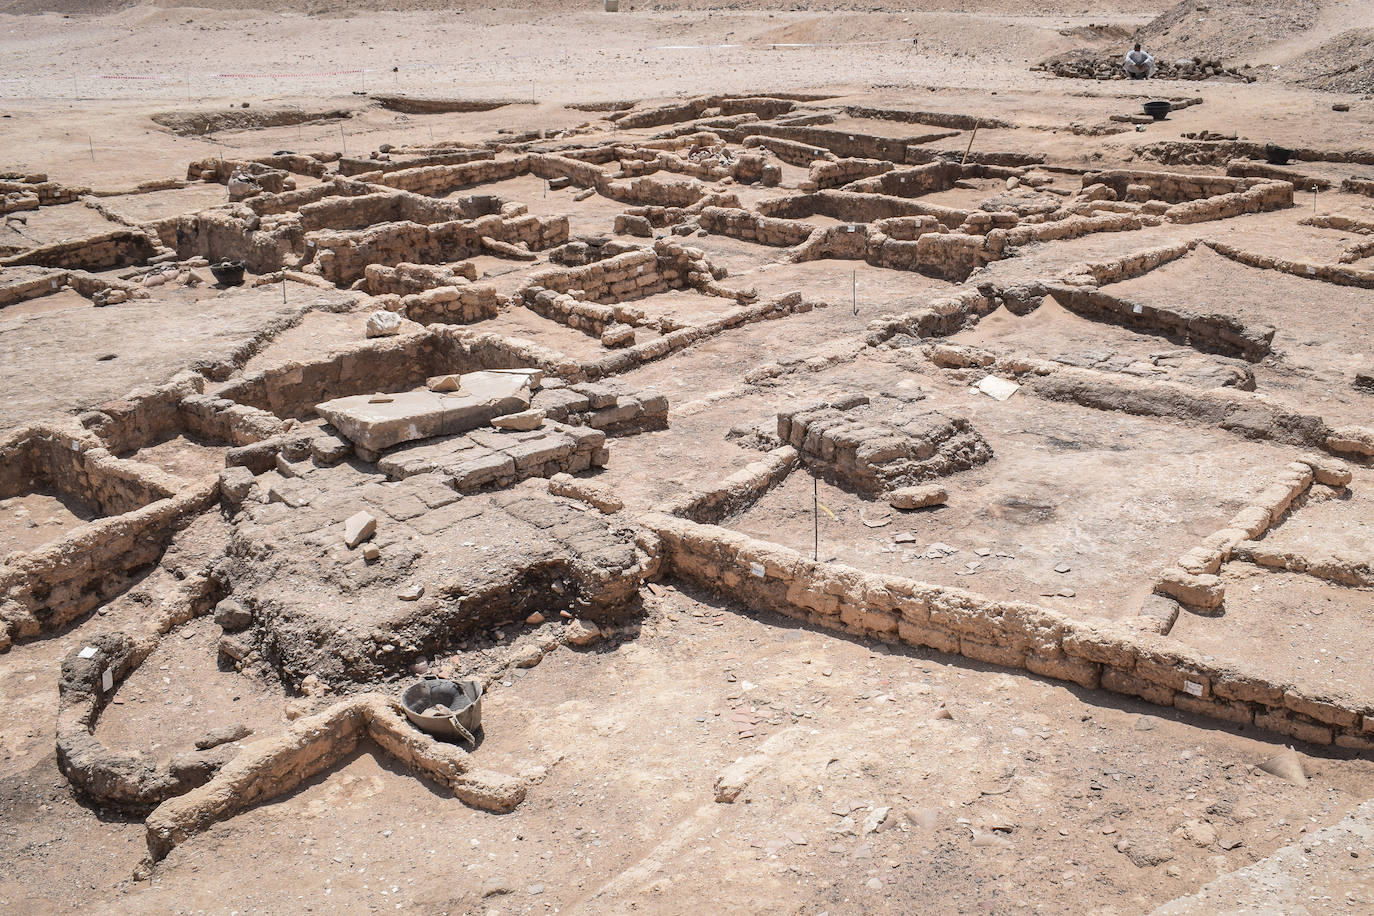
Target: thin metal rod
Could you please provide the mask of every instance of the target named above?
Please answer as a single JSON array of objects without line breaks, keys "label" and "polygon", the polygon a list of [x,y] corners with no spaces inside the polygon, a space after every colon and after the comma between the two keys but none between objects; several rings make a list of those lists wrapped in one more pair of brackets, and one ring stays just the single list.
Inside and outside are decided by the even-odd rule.
[{"label": "thin metal rod", "polygon": [[813,477],[813,561],[818,561],[819,529],[819,511],[818,488],[818,478]]}]

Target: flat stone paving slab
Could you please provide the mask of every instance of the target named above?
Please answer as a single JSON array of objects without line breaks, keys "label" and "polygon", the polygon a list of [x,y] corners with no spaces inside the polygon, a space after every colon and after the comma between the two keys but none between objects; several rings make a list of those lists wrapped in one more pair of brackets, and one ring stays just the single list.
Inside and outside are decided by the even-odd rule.
[{"label": "flat stone paving slab", "polygon": [[528,409],[531,395],[527,377],[516,373],[482,371],[462,375],[462,389],[455,392],[435,392],[427,389],[379,395],[358,395],[335,399],[317,405],[316,410],[355,445],[375,452],[405,442],[465,432],[486,425],[492,418]]}]

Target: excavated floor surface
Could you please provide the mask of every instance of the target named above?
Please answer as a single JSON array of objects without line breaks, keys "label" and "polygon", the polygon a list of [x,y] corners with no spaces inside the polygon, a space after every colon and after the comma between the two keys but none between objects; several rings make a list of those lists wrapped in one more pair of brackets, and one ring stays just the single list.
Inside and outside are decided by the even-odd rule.
[{"label": "excavated floor surface", "polygon": [[[1314,227],[1311,195],[1267,179],[1227,179],[1227,162],[1162,164],[1209,148],[1181,136],[1202,129],[1257,131],[1296,145],[1317,94],[1293,92],[1271,113],[1241,86],[1187,83],[1201,100],[1140,131],[1109,119],[1139,106],[1129,85],[1006,82],[932,92],[858,84],[833,60],[831,84],[795,100],[781,84],[710,98],[636,91],[624,117],[573,108],[580,90],[469,114],[399,115],[352,94],[348,121],[141,140],[166,102],[120,101],[102,115],[112,142],[149,145],[122,166],[24,123],[25,155],[0,154],[29,187],[84,188],[75,199],[10,214],[0,246],[33,266],[0,266],[0,445],[7,460],[0,503],[0,908],[15,912],[917,912],[1217,912],[1246,873],[1272,875],[1316,832],[1356,836],[1367,822],[1374,749],[1374,431],[1374,272],[1342,255],[1374,231],[1374,202],[1338,184],[1374,169],[1358,128],[1340,125],[1293,167],[1337,182],[1316,207],[1350,229]],[[731,589],[727,547],[745,536],[819,571],[813,585],[901,576],[980,608],[1021,601],[1127,646],[1175,653],[1178,687],[1055,680],[960,644],[946,654],[839,616],[821,620],[793,589],[791,617]],[[881,398],[896,422],[938,410],[985,440],[992,457],[927,481],[948,491],[938,505],[907,512],[854,484],[833,441],[782,449],[777,415],[858,396]],[[389,697],[434,673],[483,682],[482,735],[462,764],[511,778],[523,794],[499,815],[367,736],[318,767],[312,761],[344,746],[320,716],[368,691]],[[533,369],[520,399],[535,411],[426,439],[419,426],[374,455],[328,425],[312,406],[331,398],[423,389],[428,375]],[[103,783],[68,777],[73,727],[112,760],[142,757],[150,774],[211,760],[156,810],[127,804]],[[1374,906],[1374,852],[1352,840],[1351,861],[1318,865],[1308,912],[1358,912]],[[1299,489],[1182,592],[1172,586],[1187,557],[1267,499],[1281,475],[1306,475]],[[815,193],[849,208],[782,221],[816,228],[800,245],[702,228],[721,207],[766,232],[780,199]],[[1214,664],[1270,699],[1194,709],[1199,663]],[[182,805],[239,794],[156,853],[148,825]],[[72,686],[82,658],[112,658],[113,633],[141,647],[87,700]],[[716,551],[697,566],[667,548],[663,517],[702,523]],[[860,200],[843,186],[901,169],[924,193]],[[1248,361],[1201,342],[1270,325],[1269,351]],[[1128,305],[1116,318],[1088,317],[1045,293],[1053,286]],[[214,284],[208,262],[249,258],[244,286]],[[1301,784],[1259,768],[1289,745],[1299,750]],[[255,174],[260,190],[235,206],[225,185],[234,166]],[[453,216],[470,195],[496,195],[504,209],[476,220]],[[96,237],[119,229],[142,240],[106,259]],[[1134,170],[1126,195],[1095,181],[1099,169]],[[976,387],[989,377],[1020,386],[1002,401]],[[1211,209],[1193,223],[1168,208],[1189,200]],[[249,791],[222,788],[249,767],[261,768]],[[1195,316],[1187,338],[1166,323],[1174,311]],[[902,119],[861,115],[853,106],[900,109]],[[532,282],[570,296],[541,303]],[[376,525],[349,542],[360,512]]]}]

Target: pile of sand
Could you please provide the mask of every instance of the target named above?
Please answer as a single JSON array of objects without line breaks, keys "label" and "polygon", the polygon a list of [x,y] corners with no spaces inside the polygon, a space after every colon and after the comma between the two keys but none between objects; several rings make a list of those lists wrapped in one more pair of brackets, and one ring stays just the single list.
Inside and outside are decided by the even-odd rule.
[{"label": "pile of sand", "polygon": [[1159,59],[1203,58],[1220,60],[1233,67],[1263,62],[1276,48],[1313,28],[1319,21],[1323,5],[1317,0],[1183,0],[1141,28],[1133,38]]},{"label": "pile of sand", "polygon": [[1374,93],[1374,27],[1345,31],[1290,62],[1288,78],[1308,88],[1330,91],[1358,93]]}]

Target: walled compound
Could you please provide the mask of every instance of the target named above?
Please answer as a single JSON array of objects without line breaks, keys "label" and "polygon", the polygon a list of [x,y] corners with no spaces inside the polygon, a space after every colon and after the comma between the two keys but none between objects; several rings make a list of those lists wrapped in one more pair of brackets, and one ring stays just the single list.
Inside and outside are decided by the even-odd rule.
[{"label": "walled compound", "polygon": [[[330,150],[197,160],[180,176],[115,193],[63,186],[39,174],[2,176],[6,214],[79,213],[90,234],[8,243],[0,255],[0,322],[24,318],[22,333],[67,334],[73,316],[98,337],[72,344],[80,382],[67,402],[12,404],[0,430],[0,651],[15,653],[81,626],[82,647],[61,661],[55,755],[71,789],[91,804],[146,819],[148,868],[209,827],[324,772],[366,741],[474,808],[509,812],[538,790],[537,781],[481,769],[480,755],[412,729],[394,703],[400,689],[431,673],[479,676],[489,689],[562,646],[631,638],[646,596],[665,583],[717,597],[738,612],[1075,685],[1105,703],[1132,696],[1211,727],[1234,727],[1348,756],[1374,756],[1374,684],[1365,647],[1374,633],[1374,409],[1371,217],[1356,173],[1328,215],[1297,214],[1294,179],[1203,144],[1150,150],[1120,167],[1089,167],[1023,151],[1012,122],[785,96],[712,97],[611,109],[557,138],[504,134],[484,143],[383,147],[363,158]],[[290,705],[270,733],[184,747],[160,758],[103,741],[100,720],[119,711],[121,687],[176,630],[212,618],[218,669],[276,690]],[[216,335],[128,377],[115,332],[148,334],[193,305]],[[1280,575],[1331,605],[1317,630],[1279,631],[1264,583]],[[149,219],[128,216],[156,194],[169,202]],[[213,273],[240,261],[242,284]],[[22,355],[6,379],[21,388]]]}]

